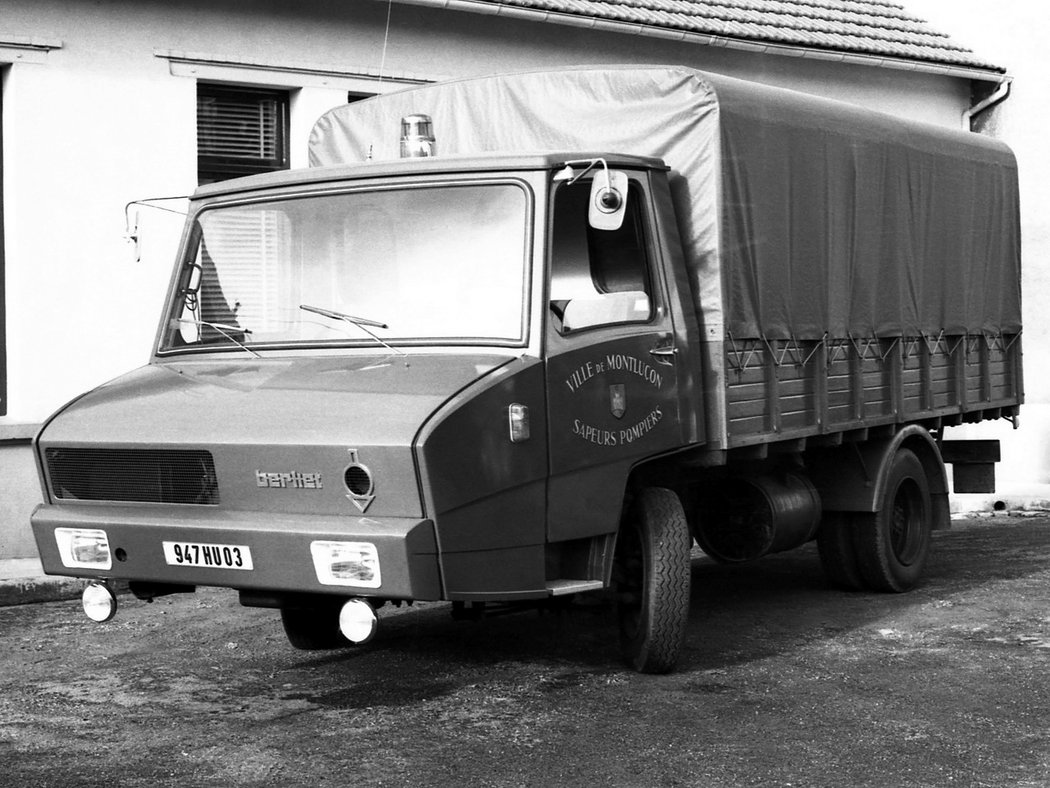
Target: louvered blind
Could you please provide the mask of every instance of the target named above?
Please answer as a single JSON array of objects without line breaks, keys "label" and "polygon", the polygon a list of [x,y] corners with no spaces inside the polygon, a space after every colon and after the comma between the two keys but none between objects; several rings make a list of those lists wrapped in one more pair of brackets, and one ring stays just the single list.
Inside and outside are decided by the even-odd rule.
[{"label": "louvered blind", "polygon": [[199,181],[205,183],[248,174],[287,168],[287,94],[279,91],[234,88],[198,84],[197,121]]},{"label": "louvered blind", "polygon": [[219,214],[221,221],[206,222],[206,241],[201,253],[204,276],[200,295],[203,320],[246,328],[261,336],[276,329],[269,323],[277,313],[279,248],[281,240],[288,237],[287,222],[278,211],[254,209],[237,210],[231,209]]}]

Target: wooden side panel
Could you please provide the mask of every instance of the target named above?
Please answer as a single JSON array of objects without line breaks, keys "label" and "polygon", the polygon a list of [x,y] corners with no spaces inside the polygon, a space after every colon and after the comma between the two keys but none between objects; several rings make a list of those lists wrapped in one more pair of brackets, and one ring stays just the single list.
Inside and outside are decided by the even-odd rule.
[{"label": "wooden side panel", "polygon": [[726,395],[729,444],[733,447],[841,432],[882,425],[945,418],[954,423],[1013,415],[1022,400],[1019,335],[932,337],[812,340],[738,340],[726,342]]}]

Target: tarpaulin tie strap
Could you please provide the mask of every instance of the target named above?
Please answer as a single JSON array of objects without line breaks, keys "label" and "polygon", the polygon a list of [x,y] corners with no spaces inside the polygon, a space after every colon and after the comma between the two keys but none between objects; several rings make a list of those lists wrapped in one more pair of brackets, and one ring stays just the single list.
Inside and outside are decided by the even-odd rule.
[{"label": "tarpaulin tie strap", "polygon": [[770,339],[764,335],[757,339],[738,340],[727,331],[727,358],[730,368],[739,374],[751,369],[756,359],[766,359],[775,369],[787,365],[805,368],[822,349],[826,351],[826,365],[830,366],[836,362],[850,357],[852,352],[858,360],[873,360],[884,364],[900,348],[901,358],[906,361],[916,356],[919,349],[924,346],[930,356],[953,356],[963,347],[967,364],[971,353],[977,352],[982,340],[989,349],[1007,353],[1021,334],[1008,335],[1001,333],[964,334],[947,336],[942,329],[935,337],[924,332],[918,336],[883,338],[875,336],[861,338],[851,334],[844,338],[831,339],[827,332],[818,340],[799,340],[796,336],[783,340]]},{"label": "tarpaulin tie strap", "polygon": [[882,361],[885,362],[886,360],[894,350],[894,349],[900,345],[901,341],[901,337],[895,337],[891,343],[890,343],[885,352],[882,356]]},{"label": "tarpaulin tie strap", "polygon": [[735,358],[737,363],[733,364],[731,360],[731,365],[738,374],[741,374],[748,369],[751,360],[757,351],[757,344],[753,345],[751,350],[747,354],[746,358],[741,361],[744,352],[737,347],[736,341],[731,332],[727,332],[728,339],[732,347],[730,358]]},{"label": "tarpaulin tie strap", "polygon": [[[882,342],[881,338],[874,336],[863,339],[863,347],[861,344],[862,340],[857,339],[850,333],[848,338],[854,349],[859,359],[864,360],[870,359],[884,362],[895,345],[899,338],[896,338],[884,354],[878,349]],[[869,356],[869,352],[873,346],[877,348],[873,356]]]},{"label": "tarpaulin tie strap", "polygon": [[1020,337],[1020,332],[1011,335],[1007,335],[1000,330],[995,333],[989,332],[985,334],[985,339],[989,350],[997,350],[1003,353],[1007,353]]},{"label": "tarpaulin tie strap", "polygon": [[849,345],[848,340],[839,339],[829,344],[828,363],[830,365],[841,359],[849,357],[848,349]]},{"label": "tarpaulin tie strap", "polygon": [[827,344],[827,333],[819,340],[812,341],[812,347],[807,350],[807,342],[793,337],[787,340],[770,340],[764,336],[756,340],[744,340],[744,347],[740,347],[730,331],[726,333],[730,348],[727,353],[730,367],[739,374],[750,368],[752,361],[759,353],[760,348],[764,347],[770,361],[774,367],[778,368],[789,364],[796,367],[805,367]]},{"label": "tarpaulin tie strap", "polygon": [[[789,342],[794,340],[783,340],[785,343],[783,350],[779,352],[779,358],[777,352],[764,334],[760,339],[765,345],[768,351],[774,367],[778,368],[782,366],[784,359],[787,355],[790,348]],[[781,340],[773,340],[776,342]]]},{"label": "tarpaulin tie strap", "polygon": [[821,339],[815,343],[813,348],[807,356],[801,362],[800,366],[805,367],[817,352],[827,344],[828,335],[826,331]]},{"label": "tarpaulin tie strap", "polygon": [[921,337],[912,337],[905,339],[902,346],[903,350],[903,360],[907,361],[915,355],[918,348],[922,346],[923,338]]},{"label": "tarpaulin tie strap", "polygon": [[926,344],[927,350],[930,355],[935,355],[940,348],[941,343],[945,336],[944,332],[942,329],[931,346],[929,335],[923,333],[922,338]]}]

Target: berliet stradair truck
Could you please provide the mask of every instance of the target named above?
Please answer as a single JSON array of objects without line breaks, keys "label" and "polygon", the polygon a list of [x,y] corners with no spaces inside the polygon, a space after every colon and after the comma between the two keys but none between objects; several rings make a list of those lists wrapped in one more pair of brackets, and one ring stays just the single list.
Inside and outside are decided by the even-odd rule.
[{"label": "berliet stradair truck", "polygon": [[327,649],[370,640],[383,604],[447,599],[458,616],[605,589],[615,599],[623,657],[639,671],[670,671],[680,653],[688,616],[692,544],[719,561],[743,562],[815,540],[829,581],[845,588],[902,592],[921,580],[934,529],[949,526],[947,461],[958,491],[990,491],[999,448],[994,441],[945,441],[949,426],[1016,417],[1022,400],[1019,225],[1016,162],[1006,146],[981,136],[905,121],[849,105],[678,67],[602,67],[507,75],[420,87],[336,108],[319,119],[310,138],[311,167],[202,186],[194,196],[150,364],[72,401],[45,424],[36,442],[46,500],[31,517],[45,571],[90,579],[84,609],[98,621],[113,615],[117,580],[143,600],[209,585],[237,589],[242,605],[278,608],[292,646]]}]

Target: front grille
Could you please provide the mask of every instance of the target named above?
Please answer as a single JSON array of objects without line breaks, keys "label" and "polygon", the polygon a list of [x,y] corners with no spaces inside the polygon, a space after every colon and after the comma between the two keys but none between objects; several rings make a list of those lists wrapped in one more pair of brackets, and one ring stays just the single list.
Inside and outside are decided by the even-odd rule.
[{"label": "front grille", "polygon": [[215,505],[219,500],[214,464],[210,453],[202,450],[151,450],[47,448],[45,454],[53,496],[63,500],[80,500]]}]

